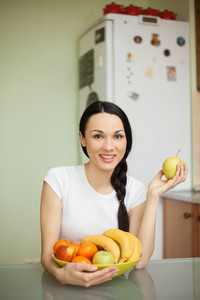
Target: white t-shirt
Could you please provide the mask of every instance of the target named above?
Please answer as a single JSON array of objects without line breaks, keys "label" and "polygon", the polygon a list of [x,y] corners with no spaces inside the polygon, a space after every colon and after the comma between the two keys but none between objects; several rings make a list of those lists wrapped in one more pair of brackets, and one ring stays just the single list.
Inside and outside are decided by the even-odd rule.
[{"label": "white t-shirt", "polygon": [[[78,166],[66,166],[49,169],[47,175],[44,180],[48,183],[62,201],[62,213],[60,234],[60,238],[66,238],[73,242],[80,242],[84,237],[92,235],[100,235],[106,230],[113,228],[118,228],[118,223],[117,216],[119,205],[115,190],[113,190],[110,194],[104,195],[97,192],[92,188],[87,179],[84,166],[83,164]],[[144,184],[129,176],[127,176],[126,194],[124,202],[128,212],[134,207],[140,204],[146,200],[146,193]]]}]

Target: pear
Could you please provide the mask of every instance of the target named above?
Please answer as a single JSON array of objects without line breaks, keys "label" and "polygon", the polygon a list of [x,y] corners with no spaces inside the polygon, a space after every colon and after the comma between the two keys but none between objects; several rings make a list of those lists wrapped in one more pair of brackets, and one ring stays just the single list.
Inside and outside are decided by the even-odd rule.
[{"label": "pear", "polygon": [[164,174],[167,179],[171,179],[175,176],[176,172],[177,165],[181,162],[183,165],[184,168],[184,165],[181,159],[178,157],[177,156],[180,151],[181,150],[179,150],[175,157],[171,157],[165,160],[162,167]]}]

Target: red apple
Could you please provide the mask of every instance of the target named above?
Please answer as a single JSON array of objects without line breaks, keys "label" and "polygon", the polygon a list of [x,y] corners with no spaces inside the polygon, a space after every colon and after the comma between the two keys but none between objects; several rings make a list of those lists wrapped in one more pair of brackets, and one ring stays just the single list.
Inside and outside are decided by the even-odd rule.
[{"label": "red apple", "polygon": [[71,261],[76,255],[76,248],[72,246],[68,245],[62,245],[58,247],[56,251],[56,258],[63,261],[70,262],[71,262]]}]

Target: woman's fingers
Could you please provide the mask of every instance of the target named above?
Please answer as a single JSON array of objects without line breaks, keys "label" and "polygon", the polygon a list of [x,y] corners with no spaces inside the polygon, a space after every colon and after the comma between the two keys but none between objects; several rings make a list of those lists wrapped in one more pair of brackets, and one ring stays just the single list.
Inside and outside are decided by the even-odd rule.
[{"label": "woman's fingers", "polygon": [[163,170],[161,169],[156,176],[157,178],[161,179],[164,174]]},{"label": "woman's fingers", "polygon": [[117,274],[119,270],[116,266],[112,266],[99,270],[96,266],[88,264],[78,263],[71,263],[66,266],[71,275],[70,277],[71,283],[70,281],[71,284],[80,285],[86,287],[99,284],[110,280]]},{"label": "woman's fingers", "polygon": [[71,263],[67,265],[69,267],[67,268],[72,268],[76,270],[77,271],[86,271],[93,272],[98,270],[98,266],[97,268],[96,266],[92,264],[78,263]]},{"label": "woman's fingers", "polygon": [[188,171],[188,167],[186,163],[184,165],[184,172],[183,181],[185,181],[187,177]]},{"label": "woman's fingers", "polygon": [[83,281],[83,286],[88,287],[94,285],[100,284],[106,282],[110,280],[112,280],[113,277],[116,276],[119,270],[118,268],[114,267],[109,267],[98,271],[91,274],[84,274]]},{"label": "woman's fingers", "polygon": [[177,166],[177,168],[175,176],[174,175],[173,179],[169,180],[170,183],[170,180],[173,187],[174,187],[179,184],[185,181],[187,177],[188,169],[187,165],[186,163],[183,167],[182,163],[179,163]]},{"label": "woman's fingers", "polygon": [[83,278],[82,276],[83,284],[81,284],[85,287],[88,287],[94,285],[100,284],[102,283],[110,280],[118,273],[119,269],[115,267],[109,267],[89,274],[83,273]]}]

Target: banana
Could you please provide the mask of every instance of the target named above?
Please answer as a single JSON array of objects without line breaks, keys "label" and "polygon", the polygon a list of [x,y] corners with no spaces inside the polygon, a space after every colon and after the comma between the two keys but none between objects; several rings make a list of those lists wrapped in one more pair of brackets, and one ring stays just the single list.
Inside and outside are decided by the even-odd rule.
[{"label": "banana", "polygon": [[96,246],[100,246],[105,250],[109,252],[113,255],[114,259],[114,263],[117,264],[119,260],[120,256],[120,249],[118,245],[110,238],[105,236],[99,235],[92,235],[94,236],[89,236],[85,238],[81,241],[81,244],[92,243],[96,245]]},{"label": "banana", "polygon": [[130,237],[127,235],[126,235],[124,231],[119,229],[110,229],[106,231],[101,235],[106,236],[112,239],[120,245],[120,256],[119,263],[122,263],[127,261],[131,255],[132,253],[132,249]]},{"label": "banana", "polygon": [[130,257],[129,257],[127,261],[132,261],[136,260],[141,256],[142,252],[142,246],[140,241],[136,236],[129,232],[125,232],[126,235],[131,239],[132,243],[132,253]]}]

